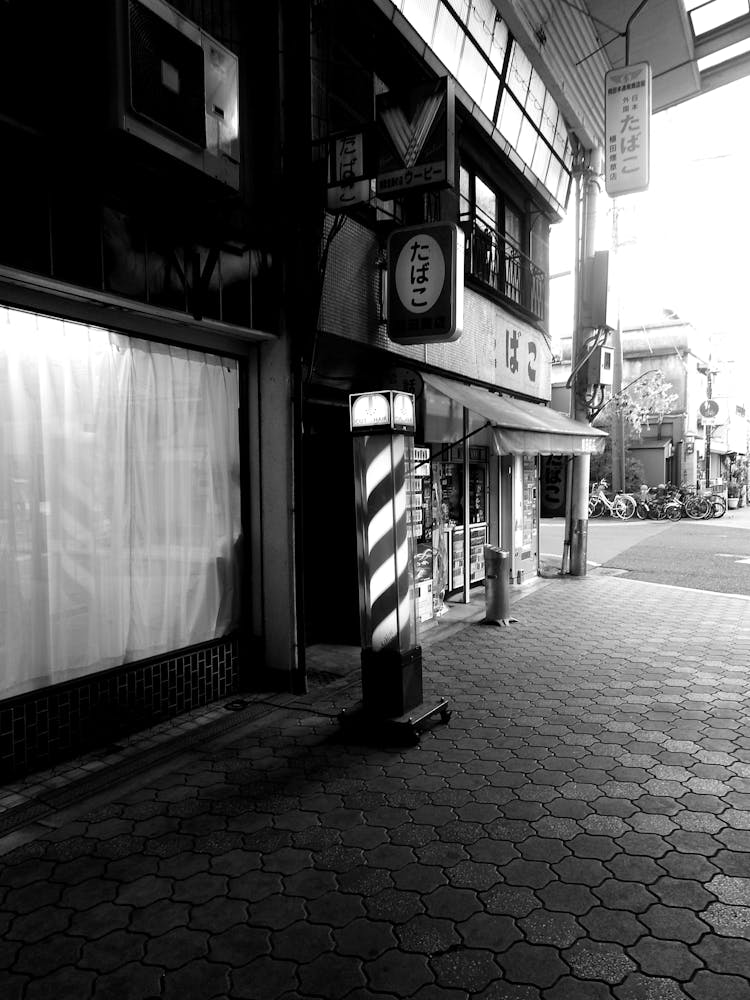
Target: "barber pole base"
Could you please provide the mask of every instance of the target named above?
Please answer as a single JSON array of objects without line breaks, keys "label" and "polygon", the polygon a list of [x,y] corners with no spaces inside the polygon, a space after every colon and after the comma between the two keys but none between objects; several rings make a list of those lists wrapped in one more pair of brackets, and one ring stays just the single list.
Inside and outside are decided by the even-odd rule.
[{"label": "barber pole base", "polygon": [[373,716],[378,715],[385,717],[400,717],[417,707],[422,701],[422,661],[421,646],[407,651],[387,650],[376,652],[371,649],[364,649],[361,654],[362,680],[362,692],[363,702]]},{"label": "barber pole base", "polygon": [[384,717],[380,715],[372,715],[360,702],[352,708],[341,711],[339,715],[339,723],[342,734],[350,741],[366,745],[415,745],[419,743],[421,733],[439,716],[442,723],[447,723],[451,716],[447,700],[440,699],[433,702],[422,702],[413,710],[396,717]]},{"label": "barber pole base", "polygon": [[451,716],[447,700],[441,699],[431,702],[423,703],[422,678],[422,659],[421,646],[404,652],[395,650],[377,651],[366,649],[361,652],[363,700],[351,709],[342,711],[338,718],[343,733],[361,743],[416,745],[423,730],[439,715],[442,722],[447,723]]}]

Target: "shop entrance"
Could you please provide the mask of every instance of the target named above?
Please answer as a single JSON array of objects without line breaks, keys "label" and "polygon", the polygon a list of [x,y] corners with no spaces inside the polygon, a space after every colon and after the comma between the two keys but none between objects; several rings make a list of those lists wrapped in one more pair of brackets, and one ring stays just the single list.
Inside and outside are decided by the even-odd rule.
[{"label": "shop entrance", "polygon": [[358,646],[360,642],[353,457],[348,408],[344,406],[307,402],[305,408],[305,424],[303,440],[303,523],[305,644],[327,643]]}]

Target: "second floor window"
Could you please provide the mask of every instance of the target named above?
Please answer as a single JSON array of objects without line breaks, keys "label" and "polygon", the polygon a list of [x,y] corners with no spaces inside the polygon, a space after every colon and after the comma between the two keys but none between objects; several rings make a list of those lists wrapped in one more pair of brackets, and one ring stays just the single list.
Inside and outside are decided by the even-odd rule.
[{"label": "second floor window", "polygon": [[532,261],[528,254],[528,238],[523,212],[477,173],[462,165],[460,169],[460,222],[466,234],[466,272],[472,277],[530,313],[537,319],[544,320],[546,277],[544,270]]}]

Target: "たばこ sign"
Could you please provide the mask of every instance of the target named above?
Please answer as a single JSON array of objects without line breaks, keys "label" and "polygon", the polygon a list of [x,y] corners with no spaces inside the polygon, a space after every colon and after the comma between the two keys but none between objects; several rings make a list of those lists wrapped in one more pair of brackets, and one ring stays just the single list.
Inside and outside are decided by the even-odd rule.
[{"label": "\u305f\u3070\u3053 sign", "polygon": [[433,223],[394,231],[388,241],[388,335],[392,341],[405,344],[447,342],[457,340],[462,333],[463,311],[463,232],[453,223]]},{"label": "\u305f\u3070\u3053 sign", "polygon": [[644,62],[609,71],[605,77],[605,187],[608,195],[615,196],[645,190],[649,182],[651,94],[651,69],[648,63]]}]

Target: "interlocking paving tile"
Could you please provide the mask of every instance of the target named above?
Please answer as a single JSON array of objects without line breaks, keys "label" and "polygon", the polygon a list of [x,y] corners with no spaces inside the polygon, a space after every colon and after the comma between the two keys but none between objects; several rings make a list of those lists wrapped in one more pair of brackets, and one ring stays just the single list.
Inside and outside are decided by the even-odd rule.
[{"label": "interlocking paving tile", "polygon": [[684,908],[655,904],[638,918],[647,926],[654,937],[682,941],[693,945],[710,929],[705,923],[696,917],[692,911]]},{"label": "interlocking paving tile", "polygon": [[499,956],[497,960],[508,980],[513,983],[530,984],[545,988],[553,985],[557,979],[569,972],[569,966],[563,962],[558,951],[554,948],[542,945],[533,945],[522,941],[511,946],[509,950]]},{"label": "interlocking paving tile", "polygon": [[721,903],[713,903],[702,912],[701,917],[718,934],[750,940],[750,906],[732,906]]},{"label": "interlocking paving tile", "polygon": [[686,945],[680,942],[657,939],[650,937],[643,937],[627,951],[643,972],[658,977],[671,977],[683,982],[689,980],[697,969],[701,968],[703,963],[694,955]]},{"label": "interlocking paving tile", "polygon": [[527,916],[518,920],[517,925],[522,931],[524,936],[529,943],[549,945],[562,949],[568,947],[585,934],[584,929],[572,914],[564,913],[553,913],[540,909],[533,911]]},{"label": "interlocking paving tile", "polygon": [[[523,598],[524,620],[501,632],[467,626],[425,651],[425,679],[449,696],[454,718],[425,733],[418,747],[377,749],[330,739],[337,705],[329,698],[321,712],[287,710],[199,747],[121,794],[116,790],[57,824],[36,830],[28,843],[7,851],[0,869],[0,962],[10,966],[10,998],[86,996],[110,996],[189,996],[292,1000],[346,996],[347,1000],[460,1000],[715,1000],[750,995],[750,907],[750,728],[742,629],[750,629],[750,608],[733,600],[676,592],[667,618],[648,585],[600,577],[551,585]],[[597,606],[596,622],[580,609]]]},{"label": "interlocking paving tile", "polygon": [[602,906],[593,909],[578,919],[581,926],[585,928],[593,941],[618,943],[626,946],[634,944],[639,938],[647,933],[647,927],[629,910],[621,910],[613,909]]},{"label": "interlocking paving tile", "polygon": [[675,980],[666,977],[648,976],[638,973],[633,973],[625,979],[623,983],[613,988],[614,996],[619,1000],[686,1000],[689,996]]},{"label": "interlocking paving tile", "polygon": [[689,996],[697,1000],[715,1000],[719,998],[723,1000],[744,1000],[748,995],[748,979],[735,976],[721,975],[708,971],[699,971],[691,982],[685,985],[685,989]]},{"label": "interlocking paving tile", "polygon": [[610,1000],[611,994],[608,986],[601,982],[582,980],[569,975],[562,978],[551,988],[544,993],[545,1000]]},{"label": "interlocking paving tile", "polygon": [[480,992],[496,979],[501,972],[498,963],[501,959],[496,960],[494,952],[490,950],[484,951],[473,948],[452,949],[442,955],[434,956],[429,963],[437,980],[449,987],[459,987],[473,995]]},{"label": "interlocking paving tile", "polygon": [[516,941],[522,940],[523,936],[518,926],[510,917],[481,913],[477,913],[468,919],[456,925],[457,930],[466,945],[473,948],[483,948],[488,949],[497,955],[506,950]]},{"label": "interlocking paving tile", "polygon": [[384,953],[366,965],[364,970],[368,981],[372,988],[386,993],[410,995],[423,986],[434,981],[434,975],[430,968],[426,957],[417,953],[408,953],[393,949]]},{"label": "interlocking paving tile", "polygon": [[685,907],[698,912],[707,906],[714,899],[714,895],[710,892],[697,880],[664,876],[651,886],[651,890],[666,906]]}]

